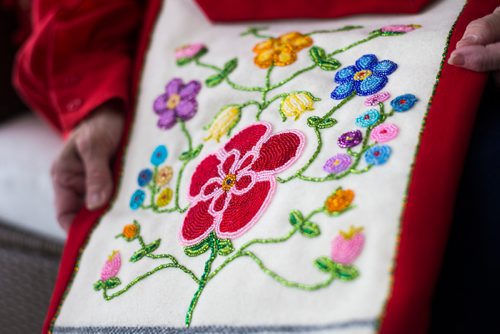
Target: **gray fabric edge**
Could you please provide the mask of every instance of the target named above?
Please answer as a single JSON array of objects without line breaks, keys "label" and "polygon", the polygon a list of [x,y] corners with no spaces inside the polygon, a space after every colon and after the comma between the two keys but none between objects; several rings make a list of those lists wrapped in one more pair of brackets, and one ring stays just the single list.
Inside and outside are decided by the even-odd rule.
[{"label": "gray fabric edge", "polygon": [[175,334],[179,333],[200,334],[212,334],[210,333],[224,334],[237,333],[242,334],[285,333],[316,333],[324,331],[342,330],[352,328],[371,328],[376,329],[378,322],[377,320],[353,320],[353,321],[334,323],[322,325],[298,326],[294,325],[270,326],[201,326],[188,328],[160,327],[120,327],[116,326],[102,327],[54,327],[52,334],[98,334],[102,333],[111,334]]}]

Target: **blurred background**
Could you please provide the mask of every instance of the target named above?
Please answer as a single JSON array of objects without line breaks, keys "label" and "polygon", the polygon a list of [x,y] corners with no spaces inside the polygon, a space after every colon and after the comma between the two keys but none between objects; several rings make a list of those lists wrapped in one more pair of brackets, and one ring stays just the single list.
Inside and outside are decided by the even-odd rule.
[{"label": "blurred background", "polygon": [[[12,67],[16,51],[30,34],[30,0],[0,0],[0,332],[14,334],[39,333],[48,304],[57,272],[65,236],[57,224],[52,202],[52,191],[49,170],[63,143],[61,138],[24,105],[13,89],[11,83]],[[458,194],[453,225],[433,304],[431,334],[464,333],[499,333],[497,320],[500,296],[500,186],[500,104],[498,88],[491,81],[483,98]]]},{"label": "blurred background", "polygon": [[15,52],[30,33],[30,0],[0,0],[0,333],[21,334],[40,333],[43,321],[57,273],[59,261],[65,236],[57,225],[52,205],[52,192],[49,172],[51,162],[55,157],[62,144],[61,138],[30,111],[16,94],[11,84],[11,75]]}]

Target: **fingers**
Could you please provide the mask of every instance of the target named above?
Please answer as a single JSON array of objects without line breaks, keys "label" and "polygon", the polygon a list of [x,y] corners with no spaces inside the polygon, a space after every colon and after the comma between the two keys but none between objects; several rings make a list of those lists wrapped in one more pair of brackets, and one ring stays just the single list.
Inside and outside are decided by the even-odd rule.
[{"label": "fingers", "polygon": [[500,41],[500,6],[491,14],[476,20],[472,21],[467,27],[463,37],[457,44],[456,47],[459,48],[472,45],[485,45]]},{"label": "fingers", "polygon": [[112,191],[112,177],[110,167],[111,156],[114,151],[114,143],[107,139],[107,135],[98,132],[98,128],[89,125],[81,127],[79,132],[75,137],[75,141],[77,149],[81,157],[85,171],[85,186],[86,194],[85,202],[88,209],[93,210],[102,207],[108,200]]},{"label": "fingers", "polygon": [[485,71],[494,71],[500,69],[500,43],[485,45],[471,45],[462,47],[454,51],[450,57],[449,62],[451,64],[471,70],[480,72]]},{"label": "fingers", "polygon": [[83,202],[83,196],[85,188],[85,176],[83,166],[79,158],[76,153],[76,149],[73,142],[69,142],[64,148],[60,155],[52,166],[51,173],[54,192],[56,213],[58,222],[65,231],[68,231],[71,223],[75,215],[81,207]]}]

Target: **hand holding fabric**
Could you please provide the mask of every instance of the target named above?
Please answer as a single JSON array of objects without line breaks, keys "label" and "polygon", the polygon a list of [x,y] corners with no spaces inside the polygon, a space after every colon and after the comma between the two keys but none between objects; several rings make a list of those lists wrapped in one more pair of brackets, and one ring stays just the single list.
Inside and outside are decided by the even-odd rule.
[{"label": "hand holding fabric", "polygon": [[456,50],[450,55],[449,64],[480,72],[485,71],[496,71],[495,76],[500,79],[499,70],[500,72],[500,6],[493,13],[473,21],[469,24],[462,38],[456,45]]},{"label": "hand holding fabric", "polygon": [[84,204],[90,210],[98,209],[107,203],[111,195],[113,187],[110,162],[117,150],[123,130],[124,122],[124,114],[119,107],[108,103],[98,108],[75,128],[63,148],[59,156],[53,164],[51,172],[55,197],[55,204],[58,222],[67,232],[75,216]]}]

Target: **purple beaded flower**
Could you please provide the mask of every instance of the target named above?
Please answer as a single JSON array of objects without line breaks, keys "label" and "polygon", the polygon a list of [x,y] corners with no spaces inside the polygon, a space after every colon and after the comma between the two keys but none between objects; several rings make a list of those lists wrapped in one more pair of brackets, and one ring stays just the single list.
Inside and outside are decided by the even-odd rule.
[{"label": "purple beaded flower", "polygon": [[177,123],[178,119],[185,121],[189,120],[196,114],[198,106],[196,99],[196,97],[201,88],[201,83],[195,80],[191,81],[186,84],[179,78],[173,78],[166,86],[165,93],[156,98],[154,102],[153,109],[160,117],[158,121],[158,127],[162,129],[170,129]]},{"label": "purple beaded flower", "polygon": [[351,148],[356,146],[361,143],[361,142],[363,138],[362,133],[359,129],[354,131],[349,131],[341,135],[338,139],[338,146],[342,148]]},{"label": "purple beaded flower", "polygon": [[333,156],[329,159],[326,162],[323,167],[324,171],[331,174],[335,174],[340,173],[346,170],[350,167],[352,163],[352,159],[348,154],[340,153]]}]

